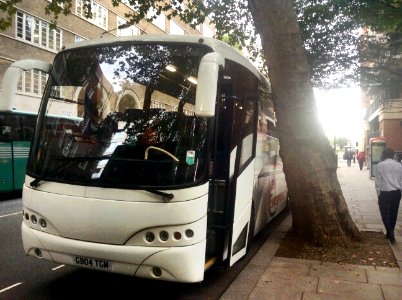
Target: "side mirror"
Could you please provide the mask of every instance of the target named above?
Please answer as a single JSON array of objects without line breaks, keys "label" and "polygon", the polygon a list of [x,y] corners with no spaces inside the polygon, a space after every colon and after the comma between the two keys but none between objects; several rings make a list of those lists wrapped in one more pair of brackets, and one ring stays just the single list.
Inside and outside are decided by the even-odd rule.
[{"label": "side mirror", "polygon": [[42,61],[29,59],[27,60],[23,60],[17,61],[11,64],[7,69],[4,75],[2,83],[2,87],[0,97],[0,110],[11,111],[13,107],[14,100],[17,89],[17,85],[23,71],[27,71],[33,69],[37,69],[49,73],[51,67],[50,63]]},{"label": "side mirror", "polygon": [[217,94],[218,82],[219,70],[220,66],[224,66],[224,59],[222,55],[216,52],[212,52],[205,55],[201,60],[199,69],[198,74],[198,79],[196,92],[195,109],[195,115],[203,117],[213,117],[215,114],[215,106]]}]

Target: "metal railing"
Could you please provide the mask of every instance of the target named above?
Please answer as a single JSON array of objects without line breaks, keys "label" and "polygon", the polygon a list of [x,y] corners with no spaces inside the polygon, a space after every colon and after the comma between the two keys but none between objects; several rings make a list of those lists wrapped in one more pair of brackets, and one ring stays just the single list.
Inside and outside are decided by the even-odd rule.
[{"label": "metal railing", "polygon": [[371,116],[376,112],[381,105],[386,106],[388,103],[393,102],[398,102],[402,101],[402,99],[398,99],[392,98],[390,99],[376,99],[371,103],[366,112],[366,113],[364,118],[367,122]]}]

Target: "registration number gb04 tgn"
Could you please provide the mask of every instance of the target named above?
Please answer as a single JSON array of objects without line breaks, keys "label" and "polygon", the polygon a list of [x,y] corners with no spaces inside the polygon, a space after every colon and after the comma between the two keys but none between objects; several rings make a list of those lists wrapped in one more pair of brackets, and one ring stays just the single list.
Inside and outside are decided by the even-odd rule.
[{"label": "registration number gb04 tgn", "polygon": [[77,265],[92,268],[106,270],[112,269],[111,268],[112,265],[111,262],[106,260],[87,257],[75,256],[74,259],[74,263]]}]

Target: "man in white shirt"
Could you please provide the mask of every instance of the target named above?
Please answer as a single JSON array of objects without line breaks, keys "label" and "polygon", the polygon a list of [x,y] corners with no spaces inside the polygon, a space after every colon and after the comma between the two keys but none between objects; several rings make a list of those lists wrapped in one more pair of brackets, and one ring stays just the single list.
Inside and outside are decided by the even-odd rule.
[{"label": "man in white shirt", "polygon": [[402,164],[394,160],[393,161],[394,151],[390,148],[385,148],[383,152],[383,161],[377,164],[375,176],[375,186],[378,197],[378,202],[382,220],[387,232],[386,235],[392,244],[395,242],[394,230],[396,223],[401,196],[402,184]]}]

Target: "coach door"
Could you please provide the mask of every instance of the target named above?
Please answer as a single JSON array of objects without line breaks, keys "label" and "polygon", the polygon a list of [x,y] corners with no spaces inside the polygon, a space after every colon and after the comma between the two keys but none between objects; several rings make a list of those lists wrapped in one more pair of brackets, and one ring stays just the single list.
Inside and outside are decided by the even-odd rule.
[{"label": "coach door", "polygon": [[232,180],[230,191],[230,197],[232,205],[232,231],[230,241],[229,255],[230,259],[229,265],[232,265],[243,256],[246,254],[247,244],[250,226],[254,181],[256,134],[256,95],[247,95],[241,100],[237,98],[234,102],[234,116],[231,161],[229,173]]},{"label": "coach door", "polygon": [[[221,217],[221,222],[217,223],[218,227],[224,228],[222,234],[218,240],[222,241],[223,260],[228,259],[229,265],[232,265],[246,253],[252,202],[254,171],[254,153],[256,137],[256,104],[255,97],[247,97],[243,99],[229,98],[224,99],[220,105],[219,112],[218,121],[216,125],[217,130],[215,138],[215,158],[213,164],[214,167],[212,184],[214,192],[215,208],[219,206],[224,213]],[[215,216],[215,220],[220,219]]]},{"label": "coach door", "polygon": [[220,216],[216,213],[213,219],[218,220],[216,224],[218,236],[216,240],[218,247],[222,252],[222,260],[232,265],[246,253],[249,232],[254,182],[254,173],[257,121],[257,105],[259,81],[255,75],[243,66],[230,60],[225,60],[224,77],[219,87],[220,100],[217,104],[213,156],[213,168],[211,184],[212,190],[212,205],[219,208],[214,210],[223,212]]}]

